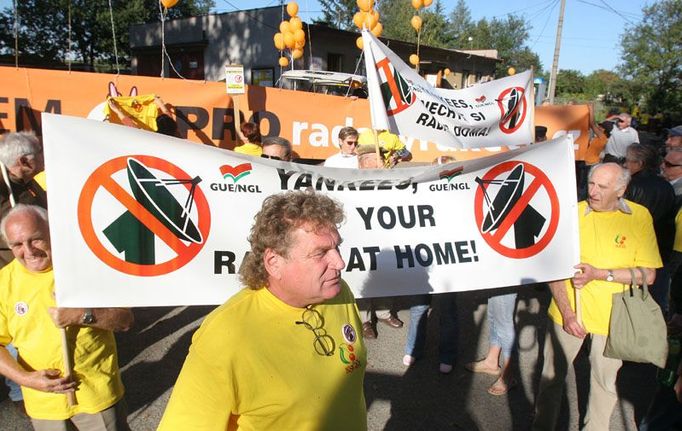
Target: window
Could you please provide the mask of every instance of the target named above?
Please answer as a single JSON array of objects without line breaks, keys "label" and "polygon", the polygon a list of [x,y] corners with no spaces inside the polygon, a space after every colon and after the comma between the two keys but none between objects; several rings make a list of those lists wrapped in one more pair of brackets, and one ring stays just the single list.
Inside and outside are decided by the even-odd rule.
[{"label": "window", "polygon": [[327,60],[327,70],[330,71],[343,72],[343,55],[339,54],[332,53],[328,53]]}]

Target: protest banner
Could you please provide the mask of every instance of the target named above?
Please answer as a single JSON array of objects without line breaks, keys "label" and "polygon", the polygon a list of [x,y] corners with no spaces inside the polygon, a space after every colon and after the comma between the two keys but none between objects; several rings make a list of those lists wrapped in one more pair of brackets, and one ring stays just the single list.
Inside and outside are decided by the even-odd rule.
[{"label": "protest banner", "polygon": [[[184,139],[231,150],[236,146],[232,97],[239,98],[242,118],[259,124],[263,136],[281,136],[290,140],[297,157],[323,160],[338,152],[337,134],[342,127],[351,126],[362,130],[371,126],[368,100],[246,85],[245,95],[230,96],[226,94],[225,83],[138,76],[91,73],[5,67],[0,67],[0,131],[34,130],[41,136],[40,112],[44,112],[94,118],[104,118],[104,102],[109,95],[130,95],[133,89],[139,94],[156,94],[173,106],[177,119],[179,136]],[[573,105],[557,107],[536,107],[534,123],[548,127],[549,139],[570,133],[579,147],[576,151],[576,159],[581,161],[589,142],[587,105]],[[440,155],[447,154],[465,160],[496,154],[501,148],[488,148],[459,150],[434,142],[409,136],[401,136],[415,162],[430,162]]]},{"label": "protest banner", "polygon": [[454,148],[475,148],[506,145],[528,144],[533,142],[533,116],[534,106],[532,70],[458,90],[435,88],[402,60],[368,30],[362,31],[372,125],[375,129],[388,130],[397,135],[414,137]]},{"label": "protest banner", "polygon": [[462,291],[531,283],[570,277],[578,257],[577,221],[572,151],[567,138],[497,154],[487,158],[445,165],[384,170],[356,170],[327,168],[255,158],[158,134],[80,118],[43,114],[44,144],[57,301],[60,306],[83,307],[219,304],[241,288],[237,271],[249,246],[247,239],[254,217],[266,196],[289,190],[317,190],[343,203],[347,220],[339,230],[344,241],[339,250],[347,266],[342,274],[359,298]]}]

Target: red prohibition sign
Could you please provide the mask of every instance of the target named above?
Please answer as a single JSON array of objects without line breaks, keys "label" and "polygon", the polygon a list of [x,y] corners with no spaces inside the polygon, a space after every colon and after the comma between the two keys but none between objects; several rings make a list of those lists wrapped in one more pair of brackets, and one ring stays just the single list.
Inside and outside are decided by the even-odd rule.
[{"label": "red prohibition sign", "polygon": [[[210,228],[210,212],[207,200],[202,190],[197,187],[194,194],[194,199],[198,214],[198,229],[204,238],[201,243],[185,244],[127,191],[111,177],[116,173],[127,168],[127,162],[131,157],[147,166],[164,172],[173,178],[192,178],[185,171],[167,161],[153,156],[137,155],[130,155],[116,158],[108,161],[95,170],[85,182],[78,201],[78,222],[81,233],[86,243],[95,255],[107,265],[123,273],[139,276],[154,276],[166,274],[182,267],[194,258],[205,244]],[[101,242],[97,235],[92,221],[94,196],[101,189],[109,193],[143,224],[175,252],[177,256],[165,262],[150,265],[127,262],[109,251]],[[190,184],[183,184],[189,191]]]},{"label": "red prohibition sign", "polygon": [[[501,131],[506,134],[510,134],[518,130],[524,122],[527,112],[527,106],[525,94],[525,89],[522,87],[511,87],[501,92],[497,99],[498,106],[500,109],[502,116],[499,126]],[[520,102],[516,103],[512,111],[504,113],[506,108],[503,105],[504,98],[510,94],[514,90],[516,90],[520,98]],[[509,117],[520,112],[522,114],[514,127],[507,127],[506,124],[505,117]]]},{"label": "red prohibition sign", "polygon": [[[526,162],[508,161],[497,165],[488,171],[482,178],[484,183],[497,179],[502,175],[511,172],[518,164],[523,164],[525,172],[531,174],[534,178],[526,188],[505,218],[494,232],[482,233],[481,228],[484,216],[483,211],[484,193],[480,185],[476,191],[474,205],[475,218],[478,229],[486,243],[497,252],[507,257],[519,259],[531,257],[541,252],[549,243],[555,234],[558,225],[560,208],[557,193],[548,177],[539,168]],[[519,249],[508,247],[502,244],[502,240],[527,206],[540,189],[544,189],[549,198],[551,211],[548,228],[545,233],[536,243],[529,247]]]}]

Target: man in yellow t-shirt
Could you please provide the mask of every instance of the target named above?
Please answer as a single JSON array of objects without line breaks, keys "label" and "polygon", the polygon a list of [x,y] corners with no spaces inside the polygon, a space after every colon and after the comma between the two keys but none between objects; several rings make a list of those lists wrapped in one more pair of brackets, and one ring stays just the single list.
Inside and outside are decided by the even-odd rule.
[{"label": "man in yellow t-shirt", "polygon": [[308,192],[293,191],[268,197],[256,217],[250,234],[251,249],[240,270],[241,280],[246,287],[209,315],[196,333],[159,427],[162,431],[193,430],[360,430],[367,430],[363,382],[366,363],[366,351],[361,335],[361,323],[352,293],[341,277],[345,264],[338,249],[341,240],[337,230],[344,217],[339,205],[327,196]]},{"label": "man in yellow t-shirt", "polygon": [[[0,271],[0,373],[21,385],[26,410],[36,431],[65,429],[69,420],[80,430],[104,430],[111,431],[128,430],[124,403],[120,403],[124,391],[119,372],[115,342],[112,331],[126,330],[132,325],[133,317],[130,309],[112,308],[85,309],[79,308],[57,308],[54,299],[54,280],[46,209],[20,204],[13,208],[2,221],[0,228],[16,259]],[[65,376],[62,348],[62,336],[59,328],[64,328],[73,358],[72,378]],[[19,355],[17,360],[11,357],[5,347],[12,341]],[[76,405],[68,405],[65,393],[75,393]]]},{"label": "man in yellow t-shirt", "polygon": [[[401,161],[408,161],[412,159],[412,154],[400,140],[398,136],[386,130],[377,130],[377,138],[380,146],[384,151],[385,166],[391,168]],[[370,129],[366,129],[358,136],[358,146],[367,145],[375,146],[374,130]]]},{"label": "man in yellow t-shirt", "polygon": [[[613,294],[620,292],[633,281],[629,269],[633,269],[639,285],[644,275],[648,284],[653,284],[656,268],[662,267],[651,216],[644,206],[622,199],[630,177],[627,171],[615,163],[596,164],[590,172],[588,179],[588,199],[579,203],[578,210],[581,256],[575,276],[570,280],[550,282],[553,299],[550,305],[541,381],[536,400],[536,412],[533,430],[554,430],[559,413],[568,366],[576,357],[585,339],[591,341],[590,356],[591,373],[589,397],[583,430],[608,430],[612,411],[617,401],[616,380],[622,361],[605,357],[603,353],[608,334]],[[577,319],[575,303],[576,288],[580,293],[580,307],[582,322]],[[637,267],[643,268],[643,275],[638,272]]]}]

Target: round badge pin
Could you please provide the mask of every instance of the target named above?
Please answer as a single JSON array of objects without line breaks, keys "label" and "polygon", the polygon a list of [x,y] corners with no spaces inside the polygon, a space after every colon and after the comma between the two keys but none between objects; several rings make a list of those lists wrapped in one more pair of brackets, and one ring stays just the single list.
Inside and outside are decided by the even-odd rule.
[{"label": "round badge pin", "polygon": [[29,308],[27,303],[23,302],[17,302],[14,308],[17,315],[21,316],[25,315],[28,311]]},{"label": "round badge pin", "polygon": [[357,339],[357,334],[355,330],[351,324],[345,324],[342,328],[342,334],[345,341],[349,344],[353,344]]}]

